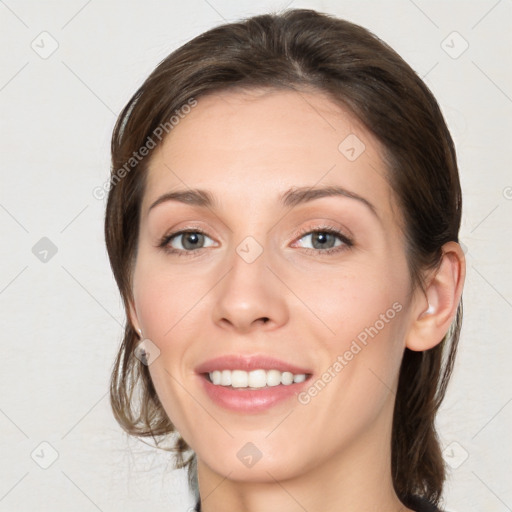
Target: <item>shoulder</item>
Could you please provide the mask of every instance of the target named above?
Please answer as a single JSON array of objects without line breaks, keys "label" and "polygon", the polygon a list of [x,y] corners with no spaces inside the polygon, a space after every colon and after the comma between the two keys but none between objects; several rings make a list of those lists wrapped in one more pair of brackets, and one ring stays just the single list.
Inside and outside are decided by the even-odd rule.
[{"label": "shoulder", "polygon": [[[443,512],[438,508],[426,499],[418,496],[410,496],[405,500],[405,504],[416,512]],[[201,508],[200,499],[198,499],[194,508],[194,512],[201,512]]]}]

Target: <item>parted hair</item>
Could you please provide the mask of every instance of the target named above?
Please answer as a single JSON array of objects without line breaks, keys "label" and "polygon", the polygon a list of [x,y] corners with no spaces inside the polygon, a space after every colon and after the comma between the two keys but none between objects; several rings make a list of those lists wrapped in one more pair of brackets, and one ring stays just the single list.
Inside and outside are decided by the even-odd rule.
[{"label": "parted hair", "polygon": [[[427,274],[440,266],[443,243],[457,241],[461,218],[461,191],[454,145],[438,104],[430,90],[408,64],[389,46],[365,28],[331,15],[305,9],[293,9],[251,17],[215,27],[197,36],[168,55],[154,70],[130,99],[118,117],[111,140],[112,164],[105,219],[105,238],[110,263],[125,306],[127,317],[123,338],[113,366],[110,387],[110,399],[115,418],[127,433],[142,438],[150,436],[156,441],[174,439],[169,449],[175,452],[175,467],[188,467],[191,486],[196,480],[196,456],[171,423],[158,398],[147,367],[133,353],[140,338],[128,318],[128,308],[132,299],[132,274],[137,254],[139,216],[150,156],[125,165],[149,139],[161,143],[155,136],[161,126],[169,128],[169,121],[181,108],[204,95],[236,88],[249,90],[263,88],[319,91],[349,111],[377,138],[383,149],[388,181],[402,213],[407,259],[412,286],[425,290]],[[406,504],[411,495],[422,496],[434,504],[439,504],[446,475],[435,420],[452,371],[462,320],[462,299],[451,327],[437,346],[424,352],[405,349],[401,365],[393,415],[391,457],[393,483],[397,495]]]}]

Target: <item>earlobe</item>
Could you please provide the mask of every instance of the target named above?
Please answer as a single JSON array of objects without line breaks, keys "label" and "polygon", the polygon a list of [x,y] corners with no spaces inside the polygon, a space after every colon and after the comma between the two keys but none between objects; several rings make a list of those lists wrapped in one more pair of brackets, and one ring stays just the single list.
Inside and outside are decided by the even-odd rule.
[{"label": "earlobe", "polygon": [[416,301],[410,328],[406,340],[406,347],[414,351],[423,351],[434,347],[442,341],[455,317],[461,297],[465,276],[465,259],[464,254],[459,244],[455,242],[448,242],[443,247],[443,254],[440,266],[428,282],[426,290],[426,296],[422,295],[422,299]]}]

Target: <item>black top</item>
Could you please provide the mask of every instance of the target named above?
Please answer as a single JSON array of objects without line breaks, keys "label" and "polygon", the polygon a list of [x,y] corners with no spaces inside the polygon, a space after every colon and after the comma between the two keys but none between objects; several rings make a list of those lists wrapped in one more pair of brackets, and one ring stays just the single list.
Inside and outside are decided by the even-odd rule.
[{"label": "black top", "polygon": [[[405,504],[416,512],[443,512],[424,498],[419,497],[415,496],[411,496],[406,500]],[[201,512],[200,498],[198,500],[194,509],[195,512]]]},{"label": "black top", "polygon": [[423,498],[415,496],[410,496],[405,502],[406,506],[418,512],[443,512],[427,500]]}]

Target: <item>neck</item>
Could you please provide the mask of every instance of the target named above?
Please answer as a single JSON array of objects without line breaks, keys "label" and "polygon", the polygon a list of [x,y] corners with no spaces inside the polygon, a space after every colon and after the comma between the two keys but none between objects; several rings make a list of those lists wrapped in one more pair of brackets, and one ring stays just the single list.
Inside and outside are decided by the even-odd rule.
[{"label": "neck", "polygon": [[238,512],[242,509],[246,512],[338,512],[343,509],[353,512],[368,512],[378,510],[389,512],[413,512],[402,504],[394,491],[391,473],[391,430],[377,420],[371,430],[360,435],[357,440],[329,457],[325,463],[309,466],[305,471],[295,473],[288,478],[278,480],[272,476],[272,468],[263,471],[262,476],[257,482],[244,480],[240,481],[233,479],[233,473],[229,471],[222,475],[214,471],[198,458],[198,478],[202,512]]}]

